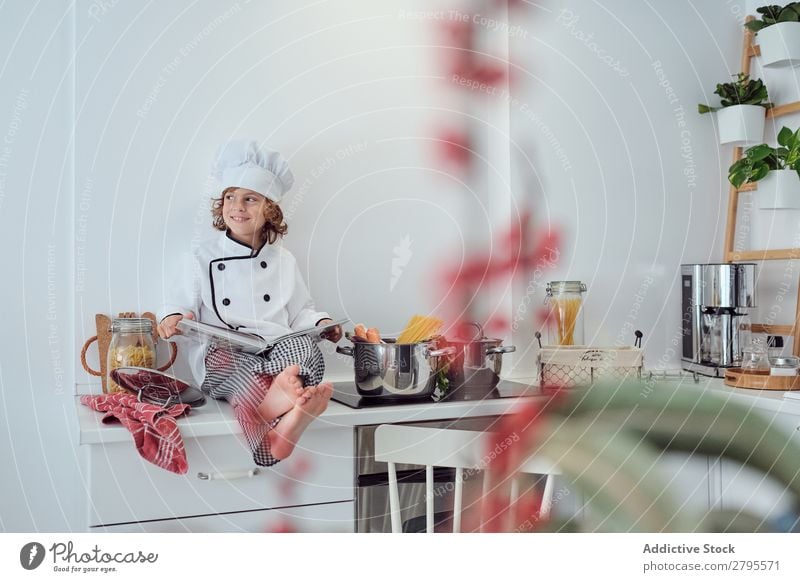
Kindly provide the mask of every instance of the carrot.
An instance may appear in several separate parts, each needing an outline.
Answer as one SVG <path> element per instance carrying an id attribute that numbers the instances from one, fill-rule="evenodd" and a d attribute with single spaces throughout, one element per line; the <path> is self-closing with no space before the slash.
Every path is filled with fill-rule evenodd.
<path id="1" fill-rule="evenodd" d="M 366 327 L 362 324 L 357 324 L 354 329 L 354 336 L 362 338 L 366 340 L 367 339 L 367 332 Z"/>

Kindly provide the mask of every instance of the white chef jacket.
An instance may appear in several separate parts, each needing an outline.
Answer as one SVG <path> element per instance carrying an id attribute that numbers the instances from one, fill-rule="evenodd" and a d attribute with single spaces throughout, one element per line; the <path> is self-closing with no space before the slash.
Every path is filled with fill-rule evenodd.
<path id="1" fill-rule="evenodd" d="M 250 333 L 255 333 L 269 341 L 289 332 L 311 327 L 329 316 L 326 312 L 317 311 L 293 255 L 278 244 L 265 244 L 257 251 L 229 237 L 227 232 L 220 232 L 218 236 L 198 245 L 183 262 L 183 267 L 177 270 L 166 292 L 167 301 L 158 314 L 159 321 L 170 314 L 192 312 L 199 321 Z M 207 346 L 185 340 L 182 344 L 197 384 L 201 384 L 205 374 L 204 357 Z"/>

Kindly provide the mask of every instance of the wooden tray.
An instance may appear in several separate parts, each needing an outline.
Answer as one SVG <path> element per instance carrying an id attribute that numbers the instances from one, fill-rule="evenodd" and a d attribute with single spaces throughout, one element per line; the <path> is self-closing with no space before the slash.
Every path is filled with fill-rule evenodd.
<path id="1" fill-rule="evenodd" d="M 800 390 L 800 376 L 774 376 L 762 374 L 755 374 L 743 372 L 741 368 L 730 368 L 725 371 L 724 383 L 729 386 L 736 388 L 747 388 L 752 389 L 786 391 Z"/>

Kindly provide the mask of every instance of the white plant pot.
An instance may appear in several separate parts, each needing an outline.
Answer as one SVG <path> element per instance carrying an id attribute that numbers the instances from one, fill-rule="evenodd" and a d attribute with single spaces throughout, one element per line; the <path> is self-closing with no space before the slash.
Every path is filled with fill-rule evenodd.
<path id="1" fill-rule="evenodd" d="M 732 144 L 736 146 L 750 146 L 762 143 L 765 125 L 766 109 L 758 105 L 736 105 L 723 108 L 716 112 L 720 144 Z"/>
<path id="2" fill-rule="evenodd" d="M 761 65 L 771 67 L 792 67 L 800 65 L 800 22 L 784 22 L 765 27 L 756 34 L 761 53 Z"/>
<path id="3" fill-rule="evenodd" d="M 764 178 L 758 181 L 757 191 L 753 194 L 758 198 L 759 208 L 764 210 L 777 209 L 800 209 L 800 177 L 795 170 L 784 169 L 772 171 Z"/>

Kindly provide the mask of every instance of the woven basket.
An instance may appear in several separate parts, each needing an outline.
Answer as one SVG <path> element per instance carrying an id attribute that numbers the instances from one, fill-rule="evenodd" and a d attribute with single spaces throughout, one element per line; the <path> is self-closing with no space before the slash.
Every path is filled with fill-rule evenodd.
<path id="1" fill-rule="evenodd" d="M 540 349 L 537 361 L 537 368 L 539 372 L 540 385 L 545 386 L 574 387 L 591 385 L 600 380 L 620 381 L 641 377 L 644 362 L 642 349 L 636 347 L 614 348 L 601 348 L 585 346 L 545 346 Z"/>

